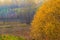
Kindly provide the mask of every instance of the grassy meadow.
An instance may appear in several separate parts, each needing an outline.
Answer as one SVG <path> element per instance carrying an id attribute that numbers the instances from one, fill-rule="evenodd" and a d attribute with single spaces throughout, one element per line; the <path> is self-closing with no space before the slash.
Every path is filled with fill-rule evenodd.
<path id="1" fill-rule="evenodd" d="M 25 23 L 15 22 L 0 22 L 0 40 L 25 40 L 24 37 L 27 39 L 29 36 L 29 25 Z M 23 38 L 21 38 L 22 35 Z M 7 36 L 7 34 L 8 34 L 8 35 Z"/>
<path id="2" fill-rule="evenodd" d="M 4 35 L 0 35 L 0 40 L 25 40 L 25 38 L 23 37 L 19 37 L 11 35 L 6 35 L 8 34 Z"/>

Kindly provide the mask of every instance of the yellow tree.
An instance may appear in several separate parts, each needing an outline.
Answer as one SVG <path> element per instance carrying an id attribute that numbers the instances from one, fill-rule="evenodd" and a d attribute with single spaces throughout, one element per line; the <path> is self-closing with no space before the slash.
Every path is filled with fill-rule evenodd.
<path id="1" fill-rule="evenodd" d="M 32 39 L 37 40 L 60 40 L 60 0 L 48 0 L 48 1 L 44 3 L 41 7 L 39 7 L 37 11 L 31 24 L 31 29 L 29 30 L 31 30 L 30 34 L 32 38 Z"/>

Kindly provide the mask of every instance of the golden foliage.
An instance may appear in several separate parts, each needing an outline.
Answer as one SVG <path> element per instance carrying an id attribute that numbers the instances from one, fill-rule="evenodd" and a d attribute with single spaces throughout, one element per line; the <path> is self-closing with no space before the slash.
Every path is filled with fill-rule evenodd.
<path id="1" fill-rule="evenodd" d="M 35 17 L 34 15 L 34 19 L 31 24 L 32 28 L 31 26 L 31 30 L 30 34 L 33 39 L 38 40 L 60 40 L 60 0 L 51 0 L 46 2 L 40 7 L 39 7 L 37 11 Z"/>

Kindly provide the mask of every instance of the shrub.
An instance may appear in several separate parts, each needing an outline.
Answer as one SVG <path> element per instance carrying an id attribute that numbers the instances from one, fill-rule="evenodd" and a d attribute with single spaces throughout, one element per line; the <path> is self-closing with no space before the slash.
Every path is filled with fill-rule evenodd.
<path id="1" fill-rule="evenodd" d="M 32 39 L 39 40 L 60 40 L 60 0 L 49 0 L 51 1 L 48 0 L 48 1 L 44 3 L 41 7 L 39 7 L 37 11 L 31 24 L 31 30 L 30 34 L 32 38 Z"/>
<path id="2" fill-rule="evenodd" d="M 26 40 L 22 37 L 18 37 L 11 35 L 0 35 L 0 40 Z"/>

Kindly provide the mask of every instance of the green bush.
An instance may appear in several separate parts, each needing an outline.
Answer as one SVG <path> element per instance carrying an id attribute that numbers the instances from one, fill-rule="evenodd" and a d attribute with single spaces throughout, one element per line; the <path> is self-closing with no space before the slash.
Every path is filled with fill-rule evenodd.
<path id="1" fill-rule="evenodd" d="M 25 38 L 21 37 L 19 37 L 11 35 L 0 35 L 0 40 L 25 40 Z"/>

